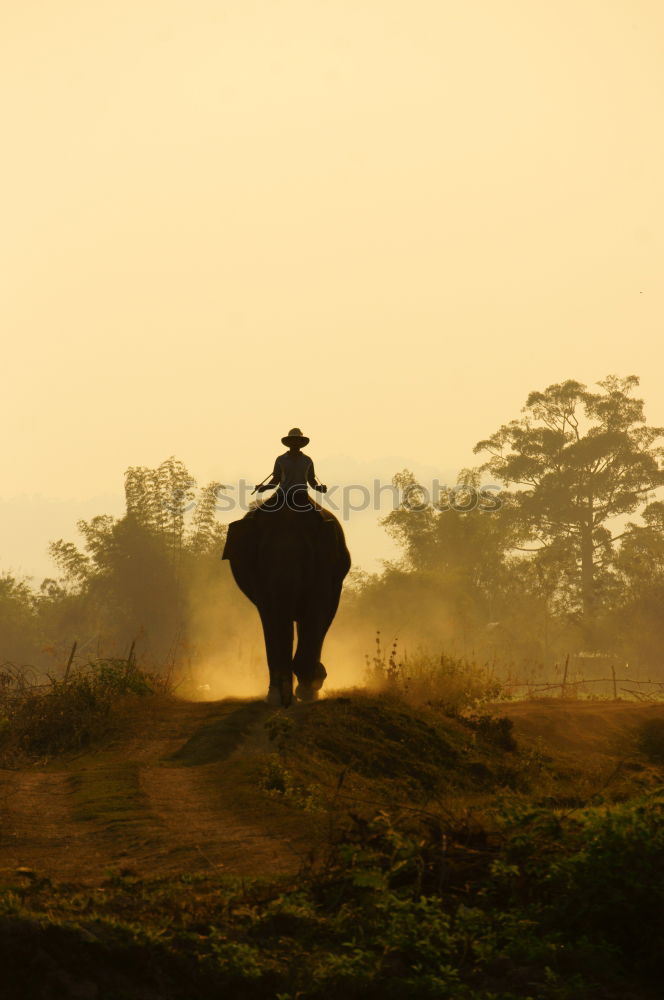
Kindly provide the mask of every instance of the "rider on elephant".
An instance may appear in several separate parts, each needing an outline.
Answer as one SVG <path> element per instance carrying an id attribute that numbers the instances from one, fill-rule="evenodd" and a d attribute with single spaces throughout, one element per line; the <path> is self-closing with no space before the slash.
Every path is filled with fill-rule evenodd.
<path id="1" fill-rule="evenodd" d="M 304 511 L 316 510 L 317 506 L 312 503 L 307 491 L 308 485 L 318 492 L 323 493 L 327 492 L 327 486 L 318 483 L 312 459 L 300 450 L 311 440 L 302 434 L 301 430 L 297 427 L 290 430 L 288 434 L 280 440 L 288 447 L 288 451 L 277 457 L 272 475 L 269 482 L 258 484 L 254 490 L 259 493 L 277 487 L 277 493 L 260 507 L 261 510 L 270 510 L 281 509 L 285 504 L 293 510 Z"/>
<path id="2" fill-rule="evenodd" d="M 309 441 L 297 427 L 281 440 L 290 450 L 277 458 L 270 482 L 256 486 L 258 492 L 277 487 L 275 494 L 229 525 L 222 558 L 229 561 L 232 574 L 239 588 L 258 610 L 264 635 L 269 678 L 268 704 L 289 707 L 294 694 L 300 701 L 312 701 L 317 698 L 326 677 L 326 670 L 321 660 L 324 639 L 337 611 L 343 582 L 351 563 L 342 527 L 332 512 L 313 502 L 306 489 L 309 485 L 323 494 L 327 488 L 317 483 L 312 461 L 300 451 Z M 295 629 L 298 641 L 294 651 Z M 293 677 L 298 681 L 293 692 Z"/>

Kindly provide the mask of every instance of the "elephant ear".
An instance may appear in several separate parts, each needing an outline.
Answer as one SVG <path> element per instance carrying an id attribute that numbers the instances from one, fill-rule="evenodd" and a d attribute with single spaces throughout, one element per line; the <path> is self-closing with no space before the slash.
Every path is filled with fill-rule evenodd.
<path id="1" fill-rule="evenodd" d="M 240 590 L 256 605 L 258 598 L 258 583 L 256 571 L 257 539 L 257 527 L 250 517 L 229 523 L 226 541 L 221 558 L 229 560 L 232 574 Z"/>
<path id="2" fill-rule="evenodd" d="M 323 526 L 324 548 L 330 563 L 336 565 L 340 580 L 344 578 L 350 569 L 351 561 L 349 552 L 346 546 L 343 528 L 336 518 L 331 516 L 323 519 Z"/>
<path id="3" fill-rule="evenodd" d="M 252 526 L 242 519 L 229 523 L 224 549 L 221 558 L 226 559 L 232 562 L 235 560 L 244 560 L 247 556 L 247 552 L 251 539 Z"/>

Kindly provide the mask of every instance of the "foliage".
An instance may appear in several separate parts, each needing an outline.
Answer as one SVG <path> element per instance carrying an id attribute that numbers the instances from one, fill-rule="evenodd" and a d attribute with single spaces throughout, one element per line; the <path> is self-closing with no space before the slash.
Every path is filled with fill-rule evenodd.
<path id="1" fill-rule="evenodd" d="M 400 573 L 415 573 L 424 586 L 418 590 L 415 600 L 421 599 L 421 589 L 428 589 L 449 618 L 455 621 L 455 630 L 470 632 L 479 620 L 491 621 L 499 611 L 496 599 L 505 577 L 506 555 L 514 541 L 513 514 L 510 503 L 503 501 L 498 509 L 485 510 L 478 506 L 464 511 L 462 502 L 452 509 L 440 499 L 414 506 L 413 499 L 422 488 L 410 472 L 404 471 L 394 476 L 393 483 L 407 501 L 389 513 L 383 521 L 388 533 L 403 547 L 404 561 L 401 566 L 391 568 L 392 584 L 398 584 Z M 457 501 L 465 490 L 477 492 L 481 487 L 477 470 L 461 470 L 457 484 Z"/>
<path id="2" fill-rule="evenodd" d="M 605 810 L 587 810 L 569 818 L 524 806 L 503 810 L 500 837 L 469 850 L 464 830 L 398 826 L 386 811 L 356 822 L 335 840 L 324 865 L 289 884 L 261 879 L 236 881 L 208 875 L 192 875 L 164 881 L 144 881 L 135 877 L 111 877 L 103 891 L 53 886 L 41 879 L 9 886 L 2 903 L 0 960 L 18 997 L 58 981 L 99 984 L 102 996 L 157 992 L 165 1000 L 207 1000 L 224 992 L 250 998 L 392 998 L 454 998 L 460 1000 L 511 1000 L 536 996 L 541 1000 L 614 1000 L 626 996 L 647 999 L 658 980 L 659 944 L 663 929 L 664 876 L 660 862 L 664 837 L 661 795 Z"/>
<path id="3" fill-rule="evenodd" d="M 489 452 L 489 460 L 478 469 L 462 469 L 457 480 L 458 503 L 447 503 L 447 494 L 431 498 L 410 471 L 402 470 L 392 480 L 404 501 L 382 522 L 401 549 L 401 558 L 387 563 L 381 573 L 357 575 L 340 611 L 349 632 L 360 632 L 369 620 L 383 631 L 394 630 L 409 651 L 418 643 L 429 653 L 443 647 L 450 656 L 486 665 L 503 678 L 541 676 L 550 681 L 570 654 L 589 651 L 606 652 L 644 680 L 650 672 L 660 679 L 664 621 L 660 611 L 664 595 L 664 503 L 651 497 L 664 481 L 662 428 L 647 425 L 642 401 L 634 396 L 639 378 L 608 376 L 593 391 L 572 379 L 529 394 L 521 417 L 506 424 L 476 446 L 476 452 Z M 482 497 L 487 473 L 503 485 L 498 509 L 482 509 L 482 504 L 465 504 L 464 496 Z"/>
<path id="4" fill-rule="evenodd" d="M 223 994 L 253 998 L 452 998 L 460 1000 L 650 1000 L 657 990 L 659 942 L 664 931 L 664 796 L 661 790 L 620 803 L 562 809 L 539 806 L 528 787 L 508 794 L 497 768 L 509 759 L 517 769 L 522 752 L 509 747 L 510 728 L 483 714 L 455 720 L 426 706 L 415 708 L 393 696 L 352 694 L 283 712 L 248 704 L 254 723 L 263 719 L 272 751 L 242 773 L 253 776 L 258 796 L 268 796 L 270 816 L 297 809 L 297 823 L 316 833 L 312 853 L 297 876 L 232 878 L 220 866 L 205 874 L 187 871 L 164 879 L 140 878 L 131 869 L 101 873 L 93 886 L 55 885 L 38 872 L 24 869 L 3 877 L 0 887 L 0 963 L 7 998 L 37 995 L 124 996 L 158 996 L 167 1000 L 210 1000 Z M 72 776 L 79 813 L 90 819 L 101 794 L 125 824 L 131 815 L 131 793 L 141 785 L 133 760 L 96 772 L 85 764 Z M 501 800 L 478 811 L 449 811 L 451 782 L 467 774 L 469 792 L 477 797 L 478 781 L 473 765 L 486 761 L 495 769 Z M 136 697 L 151 682 L 125 662 L 100 664 L 97 682 L 116 698 Z M 382 808 L 370 804 L 382 790 L 387 793 Z M 326 813 L 340 821 L 325 825 Z M 195 756 L 205 766 L 210 756 Z"/>
<path id="5" fill-rule="evenodd" d="M 4 571 L 0 576 L 0 634 L 2 645 L 0 659 L 17 663 L 34 662 L 39 646 L 39 636 L 35 618 L 35 597 L 27 579 L 18 579 L 10 573 Z"/>
<path id="6" fill-rule="evenodd" d="M 53 577 L 43 580 L 39 588 L 6 572 L 0 578 L 0 660 L 32 665 L 45 675 L 65 660 L 74 639 L 78 642 L 78 663 L 94 649 L 97 657 L 122 656 L 134 641 L 144 662 L 159 670 L 178 664 L 185 671 L 194 656 L 202 660 L 246 631 L 248 614 L 226 564 L 220 562 L 227 529 L 217 519 L 218 482 L 212 482 L 199 489 L 183 463 L 170 456 L 156 468 L 130 467 L 125 474 L 126 511 L 121 518 L 103 514 L 77 522 L 82 544 L 60 538 L 49 546 L 57 570 Z"/>
<path id="7" fill-rule="evenodd" d="M 660 463 L 664 450 L 655 443 L 664 433 L 664 428 L 646 426 L 642 401 L 630 395 L 640 380 L 635 376 L 620 378 L 611 375 L 598 383 L 601 392 L 594 393 L 573 379 L 549 386 L 544 392 L 530 392 L 520 420 L 513 420 L 476 446 L 475 451 L 488 451 L 491 456 L 485 467 L 507 486 L 514 484 L 521 488 L 516 495 L 523 544 L 555 548 L 577 560 L 580 567 L 579 587 L 587 620 L 595 616 L 597 566 L 611 553 L 613 540 L 607 525 L 614 517 L 632 513 L 643 504 L 649 492 L 664 483 Z"/>
<path id="8" fill-rule="evenodd" d="M 453 688 L 463 674 L 460 663 L 477 664 L 482 677 L 551 678 L 568 657 L 580 651 L 608 651 L 618 661 L 628 661 L 633 675 L 661 677 L 661 650 L 664 639 L 664 506 L 648 494 L 662 483 L 660 429 L 646 424 L 642 401 L 634 396 L 639 379 L 610 376 L 592 390 L 571 378 L 528 395 L 523 413 L 476 446 L 491 457 L 481 469 L 461 469 L 455 486 L 430 499 L 411 472 L 402 469 L 393 480 L 404 501 L 384 519 L 384 527 L 400 548 L 400 556 L 374 575 L 357 572 L 345 588 L 335 631 L 356 661 L 361 661 L 367 624 L 400 635 L 399 684 L 416 698 L 437 700 L 442 679 Z M 218 482 L 198 488 L 184 464 L 172 456 L 155 468 L 131 467 L 125 475 L 126 512 L 120 518 L 102 514 L 78 524 L 81 543 L 59 538 L 50 548 L 58 571 L 38 587 L 6 572 L 0 579 L 0 659 L 35 666 L 45 674 L 64 661 L 74 638 L 79 642 L 78 663 L 95 656 L 123 656 L 132 640 L 151 669 L 178 664 L 184 674 L 194 659 L 208 669 L 227 649 L 246 658 L 248 646 L 260 643 L 253 614 L 220 559 L 226 529 L 217 521 Z M 487 472 L 506 486 L 498 504 L 465 503 L 482 495 Z M 448 661 L 442 665 L 433 653 L 443 649 Z"/>
<path id="9" fill-rule="evenodd" d="M 298 781 L 293 774 L 276 755 L 272 755 L 262 767 L 258 783 L 259 787 L 270 797 L 289 802 L 298 808 L 310 811 L 315 811 L 321 808 L 320 798 L 314 788 L 305 786 L 302 782 Z"/>
<path id="10" fill-rule="evenodd" d="M 141 670 L 131 656 L 128 660 L 109 659 L 96 661 L 74 670 L 62 679 L 50 678 L 48 684 L 38 685 L 29 683 L 21 672 L 0 670 L 0 754 L 6 759 L 21 755 L 48 757 L 66 751 L 82 749 L 105 737 L 112 729 L 114 708 L 127 696 L 142 696 L 165 690 L 168 684 L 164 679 Z"/>
<path id="11" fill-rule="evenodd" d="M 496 717 L 492 715 L 482 714 L 473 714 L 459 717 L 461 722 L 479 735 L 486 741 L 509 751 L 515 750 L 517 745 L 513 735 L 513 721 L 505 716 Z"/>
<path id="12" fill-rule="evenodd" d="M 500 860 L 493 866 L 494 883 L 487 890 L 489 897 L 524 911 L 547 935 L 570 945 L 581 938 L 586 952 L 595 956 L 599 967 L 602 962 L 614 963 L 646 975 L 655 973 L 659 948 L 664 932 L 664 871 L 660 863 L 664 846 L 664 796 L 660 790 L 646 797 L 609 807 L 586 809 L 565 820 L 548 811 L 517 807 L 505 813 L 505 842 Z"/>
<path id="13" fill-rule="evenodd" d="M 625 651 L 625 657 L 653 666 L 660 663 L 662 646 L 664 642 L 664 618 L 661 613 L 664 597 L 664 502 L 656 501 L 649 504 L 642 512 L 643 525 L 632 522 L 627 523 L 625 534 L 614 562 L 615 586 L 611 601 L 601 610 L 600 627 L 613 636 L 615 646 Z"/>
<path id="14" fill-rule="evenodd" d="M 103 515 L 77 523 L 84 540 L 83 551 L 63 539 L 51 544 L 51 554 L 62 573 L 66 593 L 78 595 L 78 628 L 104 637 L 110 647 L 139 637 L 145 650 L 149 646 L 154 662 L 163 662 L 178 656 L 187 645 L 190 595 L 203 573 L 217 566 L 226 531 L 216 520 L 215 503 L 220 484 L 212 483 L 202 489 L 196 503 L 195 482 L 182 463 L 171 457 L 155 469 L 131 466 L 125 474 L 126 513 L 121 519 Z"/>

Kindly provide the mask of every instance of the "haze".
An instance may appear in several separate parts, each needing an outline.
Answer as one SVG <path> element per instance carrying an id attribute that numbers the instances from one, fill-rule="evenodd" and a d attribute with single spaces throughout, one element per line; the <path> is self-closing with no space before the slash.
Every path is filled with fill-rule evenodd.
<path id="1" fill-rule="evenodd" d="M 569 377 L 592 383 L 609 373 L 639 374 L 649 422 L 664 424 L 662 360 L 664 9 L 657 0 L 467 0 L 462 4 L 438 0 L 297 0 L 229 2 L 154 0 L 3 2 L 0 38 L 0 100 L 3 135 L 0 247 L 0 307 L 4 352 L 0 568 L 48 574 L 46 547 L 80 516 L 120 512 L 123 471 L 130 465 L 154 465 L 174 453 L 200 481 L 259 480 L 270 471 L 281 437 L 295 423 L 304 429 L 321 478 L 329 483 L 388 476 L 405 466 L 444 478 L 474 461 L 472 446 L 519 412 L 529 391 Z M 373 518 L 364 514 L 346 527 L 351 548 L 366 566 L 391 550 Z"/>

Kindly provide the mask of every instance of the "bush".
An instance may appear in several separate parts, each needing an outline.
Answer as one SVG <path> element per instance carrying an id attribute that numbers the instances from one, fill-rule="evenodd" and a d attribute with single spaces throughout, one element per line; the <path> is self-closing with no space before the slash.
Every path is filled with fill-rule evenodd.
<path id="1" fill-rule="evenodd" d="M 505 716 L 496 717 L 489 715 L 481 715 L 460 716 L 459 721 L 468 728 L 475 732 L 485 741 L 507 751 L 513 751 L 517 749 L 517 745 L 513 735 L 514 721 Z"/>
<path id="2" fill-rule="evenodd" d="M 506 845 L 493 871 L 494 887 L 501 888 L 496 899 L 527 912 L 530 919 L 536 919 L 544 936 L 552 935 L 571 944 L 580 938 L 604 960 L 607 956 L 617 958 L 625 968 L 656 974 L 664 931 L 664 793 L 660 790 L 641 799 L 605 808 L 586 809 L 565 821 L 549 810 L 517 808 L 505 814 Z"/>
<path id="3" fill-rule="evenodd" d="M 28 682 L 24 673 L 6 670 L 0 674 L 0 750 L 4 755 L 21 754 L 42 757 L 86 747 L 104 737 L 111 729 L 111 716 L 114 705 L 127 696 L 141 696 L 151 694 L 164 684 L 157 676 L 143 672 L 131 658 L 126 660 L 114 659 L 99 660 L 72 671 L 63 679 L 50 678 L 47 684 L 40 685 Z"/>
<path id="4" fill-rule="evenodd" d="M 99 996 L 159 996 L 169 1000 L 210 1000 L 226 994 L 256 1000 L 267 998 L 321 1000 L 525 1000 L 645 1000 L 660 993 L 659 955 L 664 921 L 664 794 L 604 811 L 595 808 L 564 818 L 550 810 L 520 807 L 504 812 L 501 836 L 469 841 L 467 830 L 396 823 L 385 810 L 366 820 L 358 816 L 338 835 L 324 863 L 301 874 L 295 882 L 224 880 L 213 874 L 181 877 L 174 883 L 120 878 L 106 883 L 104 892 L 35 882 L 5 894 L 1 910 L 0 962 L 16 984 L 16 999 L 43 992 L 46 976 L 100 983 Z M 41 911 L 38 921 L 25 905 L 30 896 Z"/>

